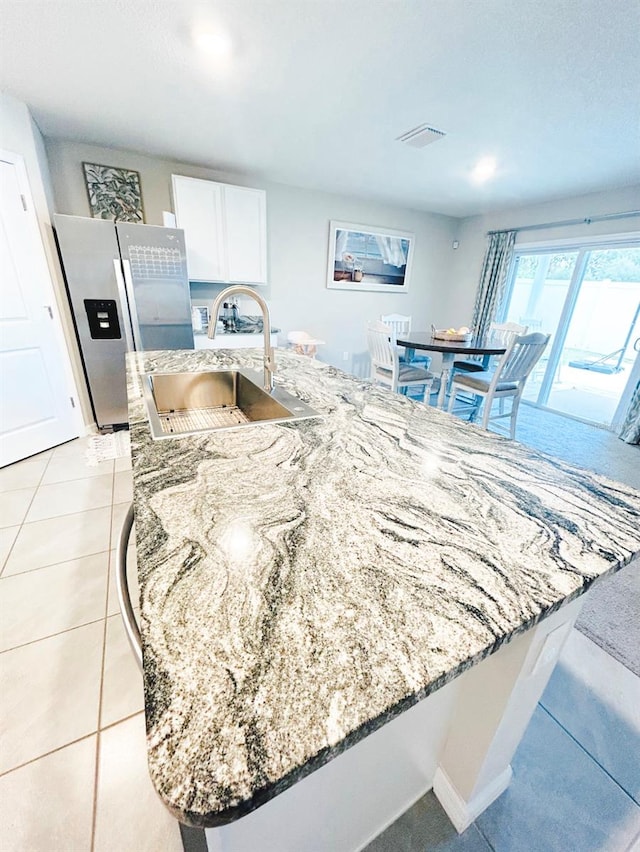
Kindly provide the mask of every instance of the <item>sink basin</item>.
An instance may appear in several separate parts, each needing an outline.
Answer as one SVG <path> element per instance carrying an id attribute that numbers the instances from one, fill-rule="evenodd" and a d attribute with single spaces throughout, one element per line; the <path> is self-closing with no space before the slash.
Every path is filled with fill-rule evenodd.
<path id="1" fill-rule="evenodd" d="M 233 429 L 260 423 L 293 422 L 319 416 L 313 409 L 283 389 L 276 387 L 270 394 L 260 386 L 262 375 L 249 370 L 236 369 L 200 372 L 162 373 L 147 373 L 144 377 L 144 395 L 153 439 Z"/>

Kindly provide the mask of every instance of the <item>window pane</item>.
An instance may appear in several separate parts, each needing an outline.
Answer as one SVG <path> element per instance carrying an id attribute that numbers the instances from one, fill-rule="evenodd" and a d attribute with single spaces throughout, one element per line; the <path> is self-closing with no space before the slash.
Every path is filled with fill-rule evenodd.
<path id="1" fill-rule="evenodd" d="M 634 340 L 640 335 L 640 248 L 624 248 L 620 249 L 594 250 L 590 253 L 580 291 L 571 319 L 547 404 L 556 410 L 607 426 L 611 421 L 636 356 L 633 347 Z"/>
<path id="2" fill-rule="evenodd" d="M 553 340 L 568 291 L 578 252 L 540 254 L 525 254 L 516 256 L 515 278 L 505 319 L 528 327 L 529 331 L 538 331 L 551 334 L 552 338 L 549 343 L 541 360 L 536 366 L 525 387 L 523 398 L 528 400 L 537 401 Z"/>

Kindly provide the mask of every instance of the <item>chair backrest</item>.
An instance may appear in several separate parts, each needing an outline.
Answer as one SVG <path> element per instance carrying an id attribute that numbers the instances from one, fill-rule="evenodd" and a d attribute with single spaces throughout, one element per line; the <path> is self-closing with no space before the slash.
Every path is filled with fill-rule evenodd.
<path id="1" fill-rule="evenodd" d="M 497 384 L 501 382 L 522 382 L 527 379 L 533 368 L 543 353 L 549 341 L 551 334 L 536 333 L 514 336 L 510 342 L 507 349 L 500 359 L 495 372 L 493 384 Z"/>
<path id="2" fill-rule="evenodd" d="M 391 331 L 389 326 L 379 321 L 374 321 L 367 324 L 367 342 L 370 356 L 374 366 L 381 366 L 389 369 L 393 369 L 398 358 L 397 351 L 391 340 Z"/>
<path id="3" fill-rule="evenodd" d="M 528 326 L 523 325 L 513 322 L 508 322 L 502 323 L 492 322 L 489 327 L 489 336 L 493 339 L 501 342 L 508 343 L 514 336 L 527 334 Z"/>
<path id="4" fill-rule="evenodd" d="M 407 335 L 411 330 L 411 316 L 396 314 L 390 314 L 380 316 L 381 323 L 382 322 L 394 331 L 396 337 L 399 335 Z"/>

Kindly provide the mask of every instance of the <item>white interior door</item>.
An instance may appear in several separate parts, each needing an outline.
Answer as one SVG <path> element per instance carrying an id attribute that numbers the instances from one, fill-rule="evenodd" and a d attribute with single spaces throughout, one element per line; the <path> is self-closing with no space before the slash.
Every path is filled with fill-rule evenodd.
<path id="1" fill-rule="evenodd" d="M 0 152 L 0 467 L 79 436 L 79 429 L 72 389 L 67 374 L 68 357 L 59 325 L 52 284 L 23 161 L 21 156 Z"/>

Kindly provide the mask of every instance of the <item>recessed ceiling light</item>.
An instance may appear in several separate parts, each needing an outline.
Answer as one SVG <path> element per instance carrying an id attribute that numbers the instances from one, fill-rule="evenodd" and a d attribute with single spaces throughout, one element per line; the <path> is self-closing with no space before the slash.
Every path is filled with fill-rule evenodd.
<path id="1" fill-rule="evenodd" d="M 233 45 L 231 39 L 227 33 L 219 29 L 196 29 L 193 34 L 193 42 L 198 49 L 205 58 L 220 63 L 226 62 L 231 57 L 233 50 Z"/>
<path id="2" fill-rule="evenodd" d="M 494 157 L 487 156 L 480 159 L 471 172 L 471 179 L 473 183 L 481 184 L 492 178 L 495 174 L 497 169 L 497 164 Z"/>

